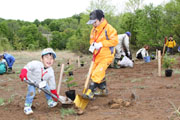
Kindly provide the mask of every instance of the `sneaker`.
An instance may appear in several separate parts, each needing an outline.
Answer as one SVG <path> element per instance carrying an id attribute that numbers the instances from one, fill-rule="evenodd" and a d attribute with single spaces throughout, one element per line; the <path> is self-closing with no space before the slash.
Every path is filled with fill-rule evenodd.
<path id="1" fill-rule="evenodd" d="M 86 93 L 85 94 L 84 93 L 82 97 L 86 99 L 88 99 L 92 100 L 94 96 L 94 93 L 90 90 L 92 89 L 88 89 Z"/>
<path id="2" fill-rule="evenodd" d="M 58 103 L 52 100 L 54 99 L 50 99 L 49 101 L 48 99 L 48 106 L 51 107 L 51 108 L 56 106 L 57 104 Z"/>
<path id="3" fill-rule="evenodd" d="M 33 114 L 33 112 L 31 108 L 32 107 L 24 107 L 24 113 L 27 115 Z"/>
<path id="4" fill-rule="evenodd" d="M 101 90 L 103 89 L 101 89 L 99 89 L 95 91 L 94 94 L 94 95 L 99 96 L 107 96 L 108 94 L 108 90 L 106 89 Z"/>

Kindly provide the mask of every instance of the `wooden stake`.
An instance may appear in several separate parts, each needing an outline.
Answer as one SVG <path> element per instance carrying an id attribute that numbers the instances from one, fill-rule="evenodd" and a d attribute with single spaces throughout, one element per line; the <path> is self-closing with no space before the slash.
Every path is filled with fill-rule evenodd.
<path id="1" fill-rule="evenodd" d="M 78 55 L 78 67 L 80 67 L 80 57 Z"/>
<path id="2" fill-rule="evenodd" d="M 156 55 L 155 59 L 158 59 L 158 49 L 156 49 Z"/>
<path id="3" fill-rule="evenodd" d="M 60 75 L 59 80 L 57 92 L 58 95 L 60 95 L 60 90 L 62 79 L 63 74 L 64 70 L 64 64 L 62 64 L 61 67 Z"/>
<path id="4" fill-rule="evenodd" d="M 161 51 L 159 49 L 158 54 L 158 76 L 161 76 Z"/>

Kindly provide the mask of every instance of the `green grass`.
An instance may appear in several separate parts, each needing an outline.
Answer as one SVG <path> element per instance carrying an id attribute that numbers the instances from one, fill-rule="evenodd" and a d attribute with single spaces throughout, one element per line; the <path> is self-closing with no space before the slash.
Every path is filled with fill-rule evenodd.
<path id="1" fill-rule="evenodd" d="M 71 108 L 66 109 L 62 108 L 60 110 L 61 116 L 63 119 L 65 115 L 66 116 L 70 115 L 75 114 L 75 110 Z"/>
<path id="2" fill-rule="evenodd" d="M 174 69 L 173 72 L 175 74 L 180 74 L 180 70 L 178 69 Z"/>
<path id="3" fill-rule="evenodd" d="M 0 106 L 4 105 L 4 99 L 2 98 L 0 98 Z"/>

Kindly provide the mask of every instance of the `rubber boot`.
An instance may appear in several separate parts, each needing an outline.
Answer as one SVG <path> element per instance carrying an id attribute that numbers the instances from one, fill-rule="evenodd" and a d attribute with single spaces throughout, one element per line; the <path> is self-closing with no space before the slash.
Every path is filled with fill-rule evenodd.
<path id="1" fill-rule="evenodd" d="M 94 94 L 95 89 L 98 87 L 98 84 L 93 82 L 91 82 L 89 88 L 85 94 L 83 94 L 83 98 L 93 100 Z"/>
<path id="2" fill-rule="evenodd" d="M 98 88 L 99 88 L 95 93 L 94 91 L 94 95 L 101 96 L 107 96 L 108 95 L 108 91 L 106 85 L 106 81 L 101 82 L 103 83 L 98 84 Z"/>

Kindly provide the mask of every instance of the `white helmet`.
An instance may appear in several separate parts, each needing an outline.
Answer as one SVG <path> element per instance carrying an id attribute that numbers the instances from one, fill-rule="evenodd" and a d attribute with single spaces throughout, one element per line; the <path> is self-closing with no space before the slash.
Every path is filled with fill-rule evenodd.
<path id="1" fill-rule="evenodd" d="M 47 54 L 52 54 L 54 59 L 56 58 L 56 54 L 52 48 L 47 48 L 43 50 L 41 54 L 43 56 Z"/>

